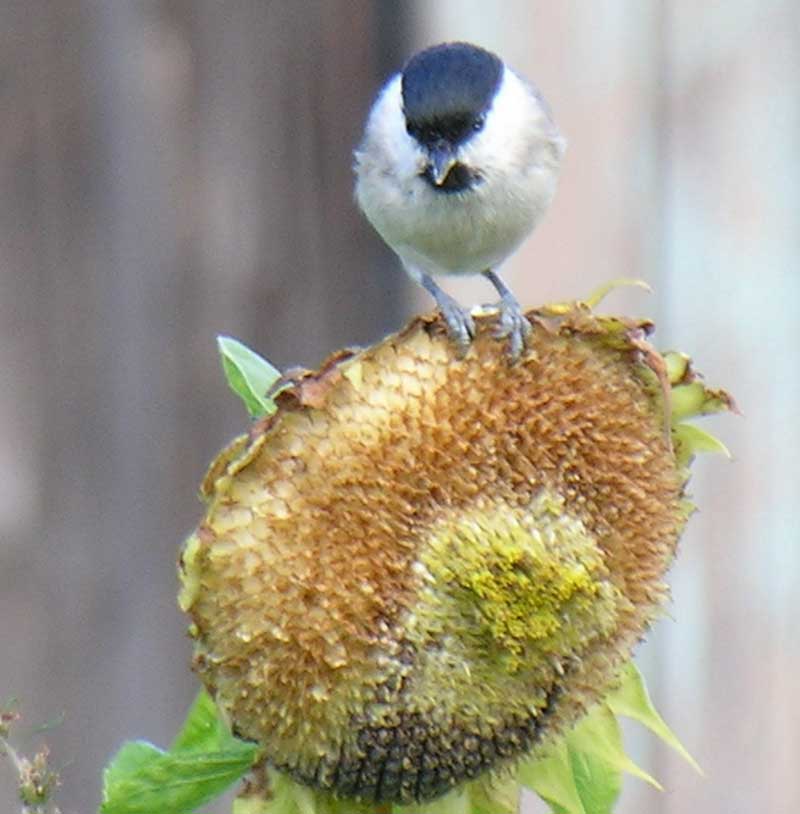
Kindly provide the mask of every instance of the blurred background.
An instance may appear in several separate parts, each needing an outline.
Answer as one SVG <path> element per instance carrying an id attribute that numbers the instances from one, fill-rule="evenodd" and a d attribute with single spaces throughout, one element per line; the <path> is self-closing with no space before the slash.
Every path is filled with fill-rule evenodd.
<path id="1" fill-rule="evenodd" d="M 27 727 L 64 717 L 46 737 L 64 780 L 58 798 L 64 814 L 93 812 L 100 798 L 101 768 L 125 738 L 168 744 L 196 690 L 185 623 L 175 604 L 177 550 L 201 514 L 196 488 L 213 454 L 246 424 L 245 412 L 223 383 L 214 342 L 220 332 L 239 337 L 278 365 L 314 365 L 339 345 L 374 341 L 432 303 L 407 278 L 358 213 L 352 199 L 351 154 L 375 91 L 414 49 L 444 39 L 469 39 L 496 51 L 539 85 L 570 143 L 559 193 L 547 219 L 505 271 L 523 304 L 578 297 L 615 276 L 644 277 L 655 290 L 614 293 L 604 308 L 656 318 L 658 346 L 689 351 L 709 382 L 734 392 L 744 415 L 706 420 L 735 456 L 700 459 L 691 488 L 698 504 L 672 575 L 675 602 L 639 654 L 661 712 L 706 770 L 702 779 L 645 735 L 629 731 L 636 758 L 665 783 L 666 794 L 627 779 L 620 813 L 793 814 L 800 809 L 800 713 L 797 706 L 800 537 L 797 521 L 800 475 L 800 4 L 795 0 L 643 0 L 370 2 L 366 0 L 289 2 L 2 0 L 0 10 L 0 699 L 16 695 Z M 486 283 L 457 282 L 447 288 L 464 302 L 491 300 Z M 0 764 L 0 811 L 17 811 L 10 768 Z"/>

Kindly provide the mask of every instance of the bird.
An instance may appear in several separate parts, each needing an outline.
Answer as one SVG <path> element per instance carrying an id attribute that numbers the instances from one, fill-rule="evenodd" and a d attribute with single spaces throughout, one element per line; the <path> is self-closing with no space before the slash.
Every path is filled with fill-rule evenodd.
<path id="1" fill-rule="evenodd" d="M 541 93 L 493 53 L 468 42 L 447 42 L 418 51 L 382 87 L 368 114 L 362 139 L 354 153 L 355 199 L 368 220 L 401 261 L 409 275 L 432 295 L 445 321 L 449 336 L 465 354 L 476 332 L 472 315 L 434 281 L 441 275 L 484 275 L 499 295 L 496 337 L 507 338 L 511 360 L 520 358 L 532 329 L 516 298 L 497 273 L 497 266 L 516 250 L 543 217 L 555 193 L 566 144 Z"/>

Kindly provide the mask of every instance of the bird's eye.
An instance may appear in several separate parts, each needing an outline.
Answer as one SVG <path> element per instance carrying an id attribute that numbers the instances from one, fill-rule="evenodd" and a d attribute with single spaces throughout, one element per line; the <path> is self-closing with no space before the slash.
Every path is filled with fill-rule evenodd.
<path id="1" fill-rule="evenodd" d="M 408 135 L 414 135 L 414 128 L 411 123 L 407 122 L 405 128 Z"/>
<path id="2" fill-rule="evenodd" d="M 472 125 L 472 129 L 476 132 L 482 130 L 485 124 L 485 116 L 480 116 L 473 121 Z"/>

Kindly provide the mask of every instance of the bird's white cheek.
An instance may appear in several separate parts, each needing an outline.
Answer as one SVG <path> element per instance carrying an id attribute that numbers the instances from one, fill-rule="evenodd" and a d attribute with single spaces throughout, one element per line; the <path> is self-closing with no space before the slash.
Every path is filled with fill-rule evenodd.
<path id="1" fill-rule="evenodd" d="M 399 178 L 407 184 L 410 190 L 413 190 L 422 179 L 421 177 L 427 167 L 428 159 L 416 145 L 409 139 L 398 152 L 397 156 L 399 169 Z"/>

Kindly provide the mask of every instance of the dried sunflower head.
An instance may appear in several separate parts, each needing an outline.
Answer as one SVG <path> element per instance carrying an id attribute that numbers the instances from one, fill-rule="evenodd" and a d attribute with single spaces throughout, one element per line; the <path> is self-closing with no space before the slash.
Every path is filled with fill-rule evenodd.
<path id="1" fill-rule="evenodd" d="M 537 322 L 529 349 L 517 364 L 508 365 L 503 344 L 492 336 L 493 316 L 478 318 L 478 334 L 466 358 L 459 358 L 437 317 L 421 318 L 369 349 L 335 354 L 317 372 L 301 375 L 277 397 L 278 411 L 257 423 L 218 457 L 202 485 L 208 512 L 183 551 L 181 605 L 193 617 L 194 667 L 240 736 L 261 742 L 268 762 L 303 784 L 359 801 L 400 803 L 432 799 L 459 784 L 551 742 L 605 692 L 668 596 L 664 577 L 690 509 L 684 497 L 690 443 L 679 435 L 671 441 L 671 388 L 695 384 L 683 357 L 662 358 L 644 340 L 648 324 L 600 318 L 578 308 L 555 320 Z"/>

